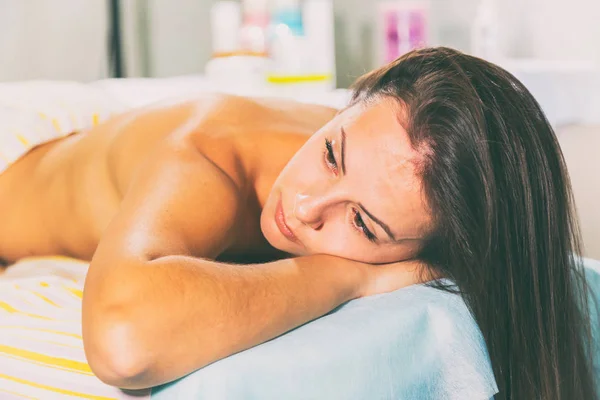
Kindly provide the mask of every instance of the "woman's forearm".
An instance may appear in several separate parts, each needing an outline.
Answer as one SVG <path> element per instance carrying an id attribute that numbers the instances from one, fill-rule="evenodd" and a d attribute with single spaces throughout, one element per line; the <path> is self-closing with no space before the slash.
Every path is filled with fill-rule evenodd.
<path id="1" fill-rule="evenodd" d="M 170 256 L 157 259 L 145 265 L 125 267 L 117 276 L 109 277 L 84 300 L 84 340 L 88 359 L 94 371 L 104 380 L 117 386 L 132 388 L 149 387 L 175 379 L 222 358 L 264 342 L 328 312 L 343 303 L 359 296 L 359 284 L 363 276 L 358 263 L 330 256 L 313 256 L 282 260 L 260 265 L 237 265 L 225 264 L 184 256 Z M 111 294 L 109 280 L 118 279 L 119 285 L 129 288 L 118 295 Z"/>

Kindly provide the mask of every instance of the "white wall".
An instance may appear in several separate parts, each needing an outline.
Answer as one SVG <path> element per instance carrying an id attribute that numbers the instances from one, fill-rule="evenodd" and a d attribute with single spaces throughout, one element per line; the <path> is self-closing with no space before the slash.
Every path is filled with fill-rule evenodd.
<path id="1" fill-rule="evenodd" d="M 201 73 L 211 54 L 209 12 L 214 0 L 148 0 L 148 7 L 150 58 L 150 73 L 154 76 L 162 77 L 182 74 Z"/>
<path id="2" fill-rule="evenodd" d="M 532 51 L 534 56 L 541 58 L 577 60 L 589 60 L 596 65 L 593 72 L 569 77 L 574 83 L 570 86 L 576 90 L 570 92 L 566 91 L 555 95 L 566 97 L 565 102 L 572 98 L 577 107 L 581 108 L 582 121 L 599 124 L 600 118 L 600 1 L 596 0 L 528 0 L 530 5 L 527 20 L 531 30 Z"/>
<path id="3" fill-rule="evenodd" d="M 35 79 L 70 79 L 86 81 L 106 77 L 106 30 L 107 2 L 103 0 L 62 0 L 58 1 L 40 0 L 0 0 L 0 81 Z"/>

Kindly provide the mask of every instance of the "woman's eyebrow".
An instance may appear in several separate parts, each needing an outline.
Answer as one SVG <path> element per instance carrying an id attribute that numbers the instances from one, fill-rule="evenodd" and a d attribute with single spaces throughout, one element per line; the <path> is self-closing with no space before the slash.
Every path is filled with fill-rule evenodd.
<path id="1" fill-rule="evenodd" d="M 361 203 L 358 203 L 358 206 L 364 211 L 367 216 L 381 227 L 393 242 L 397 241 L 394 236 L 389 226 L 369 212 Z M 346 133 L 343 127 L 341 127 L 341 166 L 342 174 L 344 175 L 346 174 L 345 163 L 346 135 Z"/>
<path id="2" fill-rule="evenodd" d="M 375 222 L 382 228 L 392 241 L 396 242 L 397 241 L 390 229 L 389 226 L 369 212 L 361 203 L 358 203 L 359 207 L 366 213 L 369 218 Z"/>
<path id="3" fill-rule="evenodd" d="M 341 166 L 342 174 L 344 175 L 346 174 L 345 163 L 345 157 L 346 139 L 346 135 L 345 131 L 343 127 L 341 127 Z"/>

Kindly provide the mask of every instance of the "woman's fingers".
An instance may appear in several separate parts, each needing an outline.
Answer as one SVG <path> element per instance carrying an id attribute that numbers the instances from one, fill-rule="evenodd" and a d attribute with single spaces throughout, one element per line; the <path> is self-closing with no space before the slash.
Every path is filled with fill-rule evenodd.
<path id="1" fill-rule="evenodd" d="M 419 283 L 423 283 L 428 275 L 425 270 L 425 266 L 422 262 L 415 260 L 408 260 L 389 264 L 373 265 L 367 266 L 367 278 L 361 296 L 362 297 L 394 291 L 404 287 Z"/>

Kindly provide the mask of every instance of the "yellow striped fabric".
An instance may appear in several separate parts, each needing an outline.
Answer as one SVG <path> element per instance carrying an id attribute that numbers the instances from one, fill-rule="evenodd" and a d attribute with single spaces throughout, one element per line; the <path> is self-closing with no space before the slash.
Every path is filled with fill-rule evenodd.
<path id="1" fill-rule="evenodd" d="M 135 394 L 127 393 L 103 383 L 95 377 L 85 359 L 81 330 L 81 303 L 87 264 L 77 260 L 61 257 L 25 259 L 9 267 L 0 277 L 0 399 L 133 399 L 142 400 L 150 398 L 150 391 L 139 391 Z"/>
<path id="2" fill-rule="evenodd" d="M 102 90 L 86 84 L 70 82 L 30 81 L 31 82 L 0 83 L 0 173 L 34 147 L 54 139 L 66 136 L 74 132 L 84 130 L 98 124 L 113 114 L 123 111 L 125 107 Z"/>

